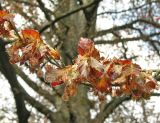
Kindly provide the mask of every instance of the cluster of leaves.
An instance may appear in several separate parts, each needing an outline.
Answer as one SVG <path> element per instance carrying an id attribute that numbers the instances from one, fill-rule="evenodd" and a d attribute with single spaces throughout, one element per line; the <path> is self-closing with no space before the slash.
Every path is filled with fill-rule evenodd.
<path id="1" fill-rule="evenodd" d="M 96 95 L 99 95 L 99 97 L 104 96 L 108 94 L 115 96 L 128 95 L 135 99 L 148 98 L 153 90 L 157 88 L 157 84 L 155 80 L 151 76 L 150 74 L 143 72 L 140 66 L 131 62 L 130 60 L 122 60 L 114 58 L 115 59 L 108 59 L 101 57 L 99 51 L 95 47 L 93 41 L 85 38 L 81 38 L 79 42 L 77 50 L 79 56 L 74 60 L 74 64 L 63 67 L 59 67 L 58 65 L 48 64 L 43 65 L 45 68 L 45 80 L 51 83 L 51 86 L 57 86 L 55 85 L 65 84 L 65 87 L 63 97 L 64 100 L 68 100 L 70 96 L 75 95 L 79 84 L 86 84 L 91 86 Z M 10 47 L 8 48 L 8 52 L 10 56 L 10 63 L 18 63 L 23 64 L 27 62 L 33 72 L 43 66 L 41 65 L 46 59 L 55 60 L 55 59 L 60 61 L 60 56 L 58 52 L 44 43 L 38 31 L 30 29 L 21 30 L 20 33 L 17 31 L 11 19 L 14 16 L 5 11 L 0 11 L 0 35 L 14 40 Z"/>
<path id="2" fill-rule="evenodd" d="M 114 96 L 128 95 L 135 99 L 146 98 L 150 96 L 152 90 L 156 88 L 157 85 L 154 79 L 148 74 L 142 71 L 142 70 L 139 65 L 133 63 L 129 60 L 110 59 L 106 59 L 102 57 L 100 57 L 100 55 L 98 51 L 95 47 L 93 41 L 89 40 L 90 39 L 81 38 L 78 45 L 78 56 L 75 60 L 73 65 L 67 66 L 65 68 L 61 69 L 57 68 L 58 69 L 51 69 L 47 72 L 46 76 L 46 80 L 50 82 L 58 81 L 62 83 L 63 81 L 66 85 L 66 89 L 64 94 L 64 98 L 66 99 L 70 96 L 74 95 L 77 89 L 78 85 L 82 83 L 91 85 L 95 93 L 96 94 L 100 96 L 98 97 L 102 97 L 102 95 L 110 94 Z"/>
<path id="3" fill-rule="evenodd" d="M 38 68 L 39 68 L 41 63 L 43 63 L 44 59 L 51 57 L 51 58 L 56 59 L 60 59 L 60 56 L 58 52 L 44 43 L 44 42 L 40 36 L 39 32 L 35 30 L 31 29 L 25 29 L 20 31 L 20 34 L 17 30 L 12 20 L 14 16 L 7 11 L 0 11 L 0 36 L 10 38 L 8 39 L 13 41 L 11 45 L 7 50 L 10 57 L 10 62 L 14 64 L 20 62 L 21 65 L 25 63 L 26 61 L 29 64 L 31 71 L 35 71 L 37 67 Z"/>

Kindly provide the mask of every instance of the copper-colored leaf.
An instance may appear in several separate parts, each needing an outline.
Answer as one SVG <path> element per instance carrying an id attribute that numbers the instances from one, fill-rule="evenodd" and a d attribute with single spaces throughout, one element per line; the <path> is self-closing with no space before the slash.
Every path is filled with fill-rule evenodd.
<path id="1" fill-rule="evenodd" d="M 0 10 L 0 20 L 4 19 L 8 21 L 11 21 L 12 22 L 14 15 L 9 13 L 8 11 L 4 10 Z"/>
<path id="2" fill-rule="evenodd" d="M 96 89 L 97 89 L 102 92 L 106 92 L 110 91 L 111 88 L 109 86 L 109 81 L 107 77 L 106 76 L 102 76 L 99 80 L 99 81 L 96 82 Z"/>
<path id="3" fill-rule="evenodd" d="M 123 65 L 128 65 L 132 63 L 131 60 L 122 60 L 116 59 L 115 62 L 116 63 Z"/>
<path id="4" fill-rule="evenodd" d="M 9 14 L 9 12 L 4 10 L 0 10 L 0 18 L 2 18 Z"/>
<path id="5" fill-rule="evenodd" d="M 93 41 L 92 41 L 89 39 L 85 38 L 81 38 L 78 44 L 78 54 L 82 55 L 83 57 L 83 55 L 90 56 L 95 57 L 93 58 L 99 59 L 100 57 L 100 55 L 98 51 L 95 47 Z"/>
<path id="6" fill-rule="evenodd" d="M 81 38 L 78 44 L 78 53 L 83 56 L 84 55 L 87 53 L 91 51 L 91 50 L 94 46 L 93 42 L 90 40 L 85 38 Z"/>
<path id="7" fill-rule="evenodd" d="M 63 81 L 57 81 L 59 82 L 55 81 L 50 83 L 52 87 L 54 87 L 58 85 L 60 85 L 64 83 Z"/>
<path id="8" fill-rule="evenodd" d="M 40 35 L 38 31 L 31 29 L 25 29 L 21 31 L 22 34 L 25 41 L 25 42 L 29 43 L 33 42 L 37 42 L 37 43 L 41 41 L 42 41 L 40 37 Z"/>
<path id="9" fill-rule="evenodd" d="M 98 71 L 103 72 L 104 70 L 104 66 L 101 62 L 96 59 L 92 57 L 90 57 L 89 62 L 90 66 Z"/>
<path id="10" fill-rule="evenodd" d="M 119 84 L 120 85 L 126 82 L 126 77 L 123 75 L 121 75 L 121 76 L 110 82 L 113 84 Z"/>
<path id="11" fill-rule="evenodd" d="M 48 52 L 48 54 L 51 58 L 59 60 L 60 59 L 60 55 L 59 52 L 52 48 L 48 48 L 47 54 Z"/>
<path id="12" fill-rule="evenodd" d="M 123 75 L 124 74 L 127 76 L 132 74 L 137 75 L 139 75 L 141 71 L 141 67 L 139 65 L 135 64 L 131 64 L 123 66 L 122 71 L 123 71 Z"/>
<path id="13" fill-rule="evenodd" d="M 78 70 L 81 76 L 85 78 L 88 78 L 90 70 L 90 67 L 88 62 L 88 58 L 83 56 L 81 56 L 83 57 L 79 56 L 76 62 L 76 63 L 78 66 Z"/>
<path id="14" fill-rule="evenodd" d="M 145 87 L 150 90 L 155 89 L 157 85 L 154 81 L 147 81 L 149 82 L 145 83 Z"/>

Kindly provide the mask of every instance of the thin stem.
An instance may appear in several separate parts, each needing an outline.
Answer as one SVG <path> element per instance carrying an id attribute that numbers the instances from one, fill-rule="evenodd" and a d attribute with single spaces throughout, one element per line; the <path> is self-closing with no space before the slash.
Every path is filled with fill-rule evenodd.
<path id="1" fill-rule="evenodd" d="M 48 56 L 46 56 L 47 60 L 52 64 L 57 66 L 58 68 L 62 68 L 62 66 L 56 61 L 54 59 L 51 60 Z M 52 60 L 53 60 L 55 61 L 53 62 Z"/>
<path id="2" fill-rule="evenodd" d="M 15 32 L 19 39 L 23 42 L 23 40 L 19 34 L 17 29 L 14 25 L 14 24 L 11 23 L 13 22 L 8 21 L 12 28 Z"/>

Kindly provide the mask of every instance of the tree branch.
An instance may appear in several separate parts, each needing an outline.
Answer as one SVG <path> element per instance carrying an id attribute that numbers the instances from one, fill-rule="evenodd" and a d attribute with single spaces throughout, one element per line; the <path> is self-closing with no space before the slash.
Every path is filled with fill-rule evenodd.
<path id="1" fill-rule="evenodd" d="M 139 22 L 148 24 L 153 26 L 157 28 L 160 28 L 160 24 L 156 23 L 152 21 L 142 19 L 139 19 L 135 20 L 129 23 L 119 26 L 115 26 L 109 29 L 99 31 L 94 35 L 90 37 L 93 38 L 94 38 L 102 36 L 108 34 L 106 33 L 111 33 L 115 31 L 118 31 L 123 29 L 132 28 L 134 24 L 138 23 Z"/>
<path id="2" fill-rule="evenodd" d="M 159 49 L 156 44 L 155 42 L 158 42 L 160 46 L 160 42 L 158 41 L 157 41 L 150 39 L 150 43 L 151 45 L 158 55 L 160 58 L 160 54 Z"/>
<path id="3" fill-rule="evenodd" d="M 1 58 L 0 63 L 0 70 L 4 76 L 5 76 L 9 83 L 11 87 L 11 89 L 13 93 L 16 105 L 18 118 L 19 119 L 19 123 L 25 123 L 29 122 L 27 121 L 29 117 L 30 113 L 28 111 L 25 106 L 24 97 L 23 93 L 21 91 L 20 84 L 19 84 L 17 79 L 16 76 L 15 72 L 12 66 L 9 62 L 9 60 L 7 52 L 5 50 L 5 43 L 1 38 L 0 41 L 0 60 Z"/>
<path id="4" fill-rule="evenodd" d="M 43 105 L 39 102 L 37 101 L 26 92 L 23 88 L 24 87 L 21 87 L 25 100 L 40 112 L 45 115 L 50 119 L 52 123 L 55 122 L 55 117 L 56 119 L 54 112 L 53 112 L 47 108 L 47 107 Z"/>
<path id="5" fill-rule="evenodd" d="M 52 95 L 47 91 L 43 89 L 39 86 L 33 81 L 19 68 L 15 65 L 14 66 L 14 67 L 16 71 L 16 72 L 29 86 L 35 91 L 39 94 L 43 96 L 49 101 L 54 104 L 55 104 L 55 98 L 59 97 L 57 98 L 61 98 L 56 95 Z"/>
<path id="6" fill-rule="evenodd" d="M 158 0 L 154 1 L 150 1 L 147 3 L 145 3 L 141 5 L 136 7 L 123 10 L 117 11 L 105 11 L 98 14 L 96 15 L 100 16 L 98 15 L 111 14 L 117 14 L 130 11 L 135 10 L 141 9 L 142 8 L 148 5 L 149 4 L 154 3 L 158 3 Z"/>
<path id="7" fill-rule="evenodd" d="M 121 97 L 116 97 L 113 99 L 103 107 L 103 110 L 102 108 L 99 114 L 98 113 L 95 119 L 93 119 L 92 123 L 103 123 L 108 116 L 120 105 L 125 101 L 129 101 L 131 98 L 128 96 L 125 96 Z M 160 93 L 152 93 L 151 96 L 160 96 Z"/>
<path id="8" fill-rule="evenodd" d="M 136 41 L 142 40 L 150 42 L 159 43 L 157 41 L 151 40 L 150 39 L 150 38 L 155 36 L 160 35 L 160 32 L 156 33 L 153 33 L 149 35 L 142 35 L 138 37 L 126 38 L 117 39 L 111 40 L 105 40 L 95 41 L 95 44 L 116 44 L 122 42 Z"/>
<path id="9" fill-rule="evenodd" d="M 118 97 L 112 100 L 108 103 L 106 105 L 102 111 L 98 114 L 97 114 L 96 118 L 91 122 L 93 123 L 103 123 L 104 121 L 114 110 L 115 109 L 121 104 L 122 104 L 122 102 L 130 100 L 132 98 L 125 96 L 121 97 Z"/>
<path id="10" fill-rule="evenodd" d="M 76 9 L 63 14 L 63 15 L 60 16 L 55 19 L 47 24 L 38 31 L 41 33 L 42 33 L 52 25 L 53 25 L 60 20 L 65 18 L 71 15 L 76 13 L 77 12 L 81 10 L 83 10 L 95 4 L 96 2 L 97 4 L 97 0 L 94 1 L 87 5 L 82 5 L 84 6 L 79 7 Z M 98 0 L 100 1 L 102 0 Z"/>
<path id="11" fill-rule="evenodd" d="M 38 3 L 40 8 L 44 14 L 47 20 L 50 21 L 51 19 L 50 15 L 48 13 L 47 9 L 45 7 L 43 2 L 41 1 L 43 0 L 36 0 Z"/>

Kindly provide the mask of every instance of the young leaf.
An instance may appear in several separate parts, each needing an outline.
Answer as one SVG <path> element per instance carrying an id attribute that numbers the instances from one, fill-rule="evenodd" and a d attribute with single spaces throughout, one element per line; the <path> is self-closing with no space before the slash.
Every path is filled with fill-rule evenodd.
<path id="1" fill-rule="evenodd" d="M 100 57 L 100 55 L 98 51 L 95 47 L 93 42 L 89 39 L 85 38 L 81 38 L 78 44 L 78 48 L 77 51 L 78 49 L 78 54 L 82 55 L 80 56 L 85 56 L 83 55 L 87 56 L 91 56 L 97 59 L 101 58 Z"/>
<path id="2" fill-rule="evenodd" d="M 31 29 L 25 29 L 21 31 L 22 36 L 23 36 L 24 41 L 26 44 L 34 42 L 34 43 L 38 43 L 43 41 L 42 40 L 38 31 Z"/>

